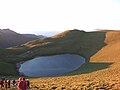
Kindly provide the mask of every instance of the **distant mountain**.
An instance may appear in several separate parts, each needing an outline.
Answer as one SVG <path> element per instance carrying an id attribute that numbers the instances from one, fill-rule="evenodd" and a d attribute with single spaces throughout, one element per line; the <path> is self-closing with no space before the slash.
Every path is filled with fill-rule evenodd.
<path id="1" fill-rule="evenodd" d="M 39 38 L 37 39 L 42 38 L 46 38 L 46 36 L 42 35 L 29 34 L 20 34 L 26 37 Z"/>
<path id="2" fill-rule="evenodd" d="M 32 40 L 39 39 L 35 37 L 26 37 L 9 29 L 0 29 L 0 48 L 6 48 L 18 45 L 20 45 Z"/>

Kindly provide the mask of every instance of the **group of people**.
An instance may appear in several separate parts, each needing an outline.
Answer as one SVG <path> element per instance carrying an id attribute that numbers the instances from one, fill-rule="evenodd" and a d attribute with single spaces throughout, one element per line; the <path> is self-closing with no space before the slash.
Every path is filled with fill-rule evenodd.
<path id="1" fill-rule="evenodd" d="M 21 77 L 17 80 L 7 80 L 4 78 L 3 77 L 0 81 L 0 86 L 1 88 L 5 88 L 7 90 L 7 89 L 13 87 L 11 88 L 15 87 L 19 90 L 29 90 L 30 88 L 30 82 L 27 78 L 27 80 L 23 77 Z"/>
<path id="2" fill-rule="evenodd" d="M 0 87 L 3 88 L 7 88 L 5 89 L 10 88 L 11 84 L 11 82 L 12 81 L 3 79 L 1 80 L 0 81 Z M 14 81 L 13 79 L 12 83 Z"/>

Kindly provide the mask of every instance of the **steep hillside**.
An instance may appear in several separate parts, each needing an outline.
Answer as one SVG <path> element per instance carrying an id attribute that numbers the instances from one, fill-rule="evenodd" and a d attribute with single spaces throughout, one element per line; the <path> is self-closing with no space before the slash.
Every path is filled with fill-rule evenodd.
<path id="1" fill-rule="evenodd" d="M 41 89 L 48 89 L 55 88 L 59 90 L 65 89 L 70 90 L 68 89 L 77 90 L 120 90 L 120 40 L 120 31 L 110 30 L 103 30 L 101 31 L 85 33 L 83 33 L 87 35 L 80 35 L 78 40 L 80 40 L 81 37 L 83 41 L 80 41 L 82 42 L 78 44 L 81 48 L 82 46 L 82 52 L 81 49 L 79 49 L 77 54 L 78 54 L 88 58 L 86 59 L 89 59 L 89 63 L 84 64 L 83 66 L 76 70 L 68 73 L 65 75 L 67 76 L 61 77 L 45 78 L 31 79 L 32 83 L 32 86 L 30 86 L 34 89 L 38 88 Z M 57 39 L 57 37 L 64 36 L 63 34 L 59 34 L 55 36 L 52 38 Z M 72 44 L 74 45 L 69 44 L 72 49 L 76 47 L 76 43 Z M 78 32 L 74 35 L 76 36 L 78 33 Z M 29 42 L 28 47 L 29 45 L 31 46 Z M 82 43 L 84 44 L 81 44 Z M 80 52 L 82 53 L 79 53 Z M 71 76 L 68 76 L 69 75 Z M 43 86 L 45 87 L 42 87 Z"/>
<path id="2" fill-rule="evenodd" d="M 26 42 L 37 39 L 38 38 L 29 37 L 25 37 L 9 29 L 0 29 L 0 48 L 7 48 L 13 46 L 15 46 L 26 43 Z"/>
<path id="3" fill-rule="evenodd" d="M 9 74 L 11 73 L 12 76 L 13 72 L 15 73 L 15 70 L 13 66 L 14 64 L 12 66 L 11 62 L 18 62 L 24 60 L 28 60 L 35 57 L 45 55 L 51 55 L 68 53 L 72 53 L 80 55 L 86 58 L 87 63 L 86 63 L 81 67 L 74 71 L 64 74 L 66 75 L 62 77 L 42 78 L 38 78 L 30 79 L 31 81 L 31 87 L 33 90 L 36 89 L 51 90 L 49 89 L 55 88 L 59 90 L 64 90 L 62 89 L 71 90 L 120 90 L 120 40 L 120 31 L 110 30 L 106 30 L 90 32 L 86 32 L 77 30 L 70 30 L 63 32 L 52 37 L 43 39 L 34 40 L 20 46 L 15 47 L 7 49 L 2 49 L 0 53 L 4 54 L 0 56 L 1 63 L 0 67 L 5 68 L 3 65 L 5 65 L 9 64 L 11 71 Z M 2 69 L 0 73 L 5 74 L 7 74 Z M 6 57 L 3 56 L 7 55 L 6 56 Z"/>
<path id="4" fill-rule="evenodd" d="M 30 57 L 34 57 L 42 55 L 52 55 L 56 54 L 71 53 L 78 54 L 84 56 L 87 60 L 88 62 L 90 57 L 91 56 L 93 55 L 104 46 L 107 44 L 104 43 L 105 37 L 105 32 L 87 32 L 76 30 L 69 30 L 64 32 L 63 32 L 52 37 L 43 39 L 39 39 L 37 40 L 31 41 L 21 46 L 22 48 L 23 46 L 23 49 L 27 47 L 29 48 L 29 52 L 26 52 L 21 56 L 26 58 L 32 56 Z"/>

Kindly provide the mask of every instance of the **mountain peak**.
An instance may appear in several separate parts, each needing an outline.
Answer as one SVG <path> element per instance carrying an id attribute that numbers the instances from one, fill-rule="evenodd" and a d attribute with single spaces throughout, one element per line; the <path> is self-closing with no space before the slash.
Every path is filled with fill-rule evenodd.
<path id="1" fill-rule="evenodd" d="M 58 34 L 54 36 L 51 37 L 54 38 L 63 37 L 67 35 L 76 34 L 85 33 L 85 31 L 83 30 L 74 29 L 72 30 L 67 30 Z"/>
<path id="2" fill-rule="evenodd" d="M 8 27 L 7 29 L 0 29 L 1 34 L 2 33 L 9 34 L 18 34 L 12 30 L 11 31 Z"/>

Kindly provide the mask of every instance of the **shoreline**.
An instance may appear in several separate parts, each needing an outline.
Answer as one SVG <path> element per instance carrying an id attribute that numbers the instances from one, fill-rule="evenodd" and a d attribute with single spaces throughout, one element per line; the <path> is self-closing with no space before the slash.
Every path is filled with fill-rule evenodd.
<path id="1" fill-rule="evenodd" d="M 25 76 L 25 74 L 24 73 L 19 71 L 19 70 L 21 66 L 21 64 L 22 64 L 26 61 L 23 61 L 16 63 L 16 72 L 17 72 L 19 76 Z"/>

